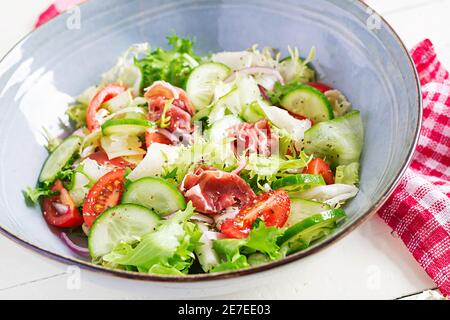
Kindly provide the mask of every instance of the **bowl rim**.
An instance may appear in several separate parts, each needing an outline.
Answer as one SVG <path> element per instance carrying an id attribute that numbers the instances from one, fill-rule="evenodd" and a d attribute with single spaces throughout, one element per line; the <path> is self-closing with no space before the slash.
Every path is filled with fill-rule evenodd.
<path id="1" fill-rule="evenodd" d="M 415 79 L 418 110 L 418 119 L 416 124 L 413 142 L 408 151 L 408 155 L 403 164 L 400 170 L 376 203 L 373 204 L 370 209 L 346 227 L 341 232 L 330 236 L 311 247 L 305 250 L 275 261 L 262 265 L 249 268 L 232 271 L 216 273 L 194 274 L 187 276 L 169 276 L 148 274 L 107 268 L 85 261 L 52 252 L 25 240 L 9 231 L 0 224 L 0 233 L 22 246 L 60 263 L 77 266 L 85 270 L 96 272 L 112 276 L 117 276 L 121 278 L 137 280 L 145 280 L 146 282 L 165 283 L 190 283 L 223 280 L 265 272 L 291 263 L 311 255 L 320 251 L 342 239 L 367 220 L 383 205 L 394 191 L 410 164 L 420 136 L 420 130 L 422 125 L 423 107 L 422 92 L 418 73 L 411 56 L 405 45 L 397 33 L 384 17 L 362 0 L 358 0 L 355 4 L 363 7 L 366 11 L 370 10 L 380 18 L 382 22 L 391 33 L 403 52 L 407 58 L 409 67 L 411 70 Z M 17 47 L 27 38 L 35 33 L 36 29 L 33 29 L 24 36 L 12 47 L 7 52 L 0 60 L 0 64 L 6 59 L 13 50 Z M 83 6 L 91 1 L 89 0 L 77 6 Z M 56 16 L 53 20 L 59 19 Z"/>

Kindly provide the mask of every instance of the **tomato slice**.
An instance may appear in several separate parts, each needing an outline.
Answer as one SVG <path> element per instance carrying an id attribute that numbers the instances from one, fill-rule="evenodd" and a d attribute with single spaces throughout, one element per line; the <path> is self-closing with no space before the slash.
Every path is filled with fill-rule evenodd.
<path id="1" fill-rule="evenodd" d="M 90 227 L 98 216 L 104 211 L 109 208 L 117 205 L 120 201 L 124 189 L 125 175 L 125 169 L 114 169 L 114 170 L 106 174 L 99 179 L 88 192 L 86 199 L 83 205 L 83 214 L 84 222 Z"/>
<path id="2" fill-rule="evenodd" d="M 108 156 L 105 151 L 98 151 L 93 153 L 86 158 L 88 158 L 95 161 L 100 165 L 110 165 L 114 166 L 118 168 L 126 168 L 128 167 L 133 168 L 136 166 L 135 165 L 127 161 L 121 157 L 118 157 L 113 159 L 109 159 Z"/>
<path id="3" fill-rule="evenodd" d="M 171 140 L 162 134 L 161 133 L 150 130 L 147 130 L 145 134 L 145 138 L 147 150 L 149 148 L 152 143 L 158 143 L 162 144 L 171 145 L 172 144 Z"/>
<path id="4" fill-rule="evenodd" d="M 52 192 L 59 192 L 59 195 L 49 196 L 45 197 L 42 204 L 43 208 L 43 213 L 44 217 L 48 224 L 56 227 L 65 228 L 70 228 L 80 226 L 83 222 L 83 218 L 71 197 L 69 193 L 64 187 L 60 180 L 56 180 L 52 188 Z"/>
<path id="5" fill-rule="evenodd" d="M 226 220 L 220 227 L 221 232 L 226 236 L 232 238 L 243 238 L 247 237 L 251 229 L 252 225 L 258 218 L 264 221 L 267 226 L 283 227 L 286 222 L 290 213 L 290 200 L 287 192 L 283 190 L 276 190 L 259 195 L 255 200 L 255 201 L 243 207 L 235 217 L 235 218 Z"/>
<path id="6" fill-rule="evenodd" d="M 315 158 L 309 162 L 307 167 L 305 168 L 304 173 L 313 174 L 319 174 L 323 176 L 324 180 L 327 184 L 334 184 L 334 176 L 332 170 L 331 170 L 329 165 L 323 160 L 319 158 Z"/>
<path id="7" fill-rule="evenodd" d="M 322 83 L 318 82 L 311 82 L 307 84 L 319 90 L 320 92 L 325 93 L 327 91 L 332 90 L 332 88 Z"/>
<path id="8" fill-rule="evenodd" d="M 126 91 L 125 87 L 115 84 L 106 84 L 103 88 L 99 89 L 95 96 L 91 100 L 87 110 L 86 122 L 89 130 L 92 131 L 100 127 L 100 125 L 96 119 L 96 113 L 100 108 L 102 104 L 110 100 L 120 94 Z"/>

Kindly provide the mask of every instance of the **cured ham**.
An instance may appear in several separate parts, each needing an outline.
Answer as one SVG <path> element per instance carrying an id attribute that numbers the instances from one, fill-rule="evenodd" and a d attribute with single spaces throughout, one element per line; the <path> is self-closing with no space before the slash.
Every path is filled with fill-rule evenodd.
<path id="1" fill-rule="evenodd" d="M 196 169 L 194 173 L 188 174 L 185 178 L 181 186 L 183 192 L 186 199 L 192 202 L 197 211 L 206 214 L 216 214 L 229 207 L 238 204 L 243 204 L 251 202 L 256 196 L 253 191 L 247 183 L 235 173 L 230 173 L 221 171 L 215 168 L 203 166 Z"/>
<path id="2" fill-rule="evenodd" d="M 181 136 L 192 131 L 191 118 L 195 111 L 186 94 L 182 89 L 173 86 L 163 81 L 158 81 L 146 90 L 145 97 L 149 103 L 149 110 L 148 119 L 156 122 L 164 119 L 168 122 L 163 124 L 168 131 Z M 170 100 L 172 100 L 171 104 L 167 109 L 166 104 Z"/>
<path id="3" fill-rule="evenodd" d="M 264 156 L 270 156 L 276 145 L 276 137 L 271 132 L 270 126 L 268 120 L 261 120 L 254 123 L 240 123 L 228 129 L 228 133 L 231 138 L 234 138 L 233 145 L 233 149 L 236 155 L 240 155 L 244 154 L 247 155 L 251 153 L 257 153 Z"/>

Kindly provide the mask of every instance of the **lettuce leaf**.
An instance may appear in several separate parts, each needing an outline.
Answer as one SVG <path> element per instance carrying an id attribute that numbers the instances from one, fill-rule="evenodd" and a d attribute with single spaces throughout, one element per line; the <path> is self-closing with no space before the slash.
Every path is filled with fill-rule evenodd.
<path id="1" fill-rule="evenodd" d="M 62 143 L 62 139 L 59 138 L 53 135 L 49 130 L 44 127 L 43 129 L 45 138 L 47 141 L 47 143 L 46 148 L 49 153 L 51 153 L 56 150 L 57 147 Z"/>
<path id="2" fill-rule="evenodd" d="M 57 193 L 51 191 L 49 188 L 45 187 L 31 188 L 33 187 L 27 187 L 23 192 L 24 197 L 27 205 L 32 206 L 36 204 L 39 201 L 40 197 L 45 196 L 56 195 Z"/>
<path id="3" fill-rule="evenodd" d="M 341 165 L 336 168 L 335 182 L 338 184 L 342 184 L 357 185 L 359 182 L 359 166 L 360 166 L 358 162 L 356 162 L 346 165 Z"/>
<path id="4" fill-rule="evenodd" d="M 69 118 L 74 124 L 77 129 L 86 125 L 86 119 L 87 105 L 81 103 L 77 103 L 70 106 L 66 111 L 66 113 Z"/>
<path id="5" fill-rule="evenodd" d="M 186 174 L 197 165 L 201 164 L 215 167 L 221 170 L 227 171 L 231 171 L 238 165 L 238 161 L 233 151 L 230 146 L 231 140 L 226 139 L 217 142 L 207 141 L 204 137 L 196 136 L 193 143 L 188 146 L 183 146 L 179 147 L 178 154 L 174 161 L 164 163 L 162 167 L 163 168 L 163 172 L 162 176 L 169 177 L 177 183 L 181 183 Z"/>
<path id="6" fill-rule="evenodd" d="M 295 158 L 288 156 L 284 159 L 274 155 L 267 157 L 256 154 L 250 154 L 246 165 L 241 175 L 241 177 L 245 179 L 255 191 L 262 190 L 266 191 L 264 185 L 266 184 L 270 185 L 273 181 L 291 174 L 289 171 L 294 170 L 298 170 L 306 167 L 311 157 L 302 152 Z"/>
<path id="7" fill-rule="evenodd" d="M 147 54 L 149 50 L 149 47 L 147 43 L 139 43 L 131 46 L 120 56 L 114 66 L 102 75 L 101 80 L 101 86 L 108 83 L 119 83 L 129 88 L 132 92 L 134 96 L 138 96 L 140 92 L 142 80 L 142 74 L 140 68 L 135 65 L 135 60 L 141 58 Z"/>
<path id="8" fill-rule="evenodd" d="M 121 268 L 126 267 L 136 267 L 140 272 L 177 275 L 187 273 L 195 257 L 193 251 L 197 245 L 202 234 L 197 225 L 187 220 L 194 214 L 194 209 L 192 203 L 188 203 L 187 208 L 183 211 L 179 211 L 170 218 L 161 222 L 155 231 L 144 235 L 138 243 L 132 244 L 120 244 L 110 253 L 103 257 L 103 261 L 109 265 Z"/>
<path id="9" fill-rule="evenodd" d="M 167 37 L 168 44 L 173 48 L 169 50 L 158 48 L 148 53 L 142 60 L 135 59 L 135 64 L 142 72 L 141 90 L 149 86 L 154 82 L 158 80 L 163 80 L 168 82 L 175 86 L 184 88 L 188 77 L 193 68 L 197 66 L 200 59 L 193 51 L 193 41 L 188 38 L 180 38 L 175 33 Z"/>
<path id="10" fill-rule="evenodd" d="M 288 93 L 304 85 L 298 82 L 294 81 L 295 82 L 291 82 L 284 85 L 278 82 L 275 84 L 274 89 L 270 92 L 268 94 L 271 101 L 273 105 L 279 105 L 281 101 L 282 98 Z"/>
<path id="11" fill-rule="evenodd" d="M 213 243 L 213 247 L 221 259 L 221 263 L 212 269 L 211 272 L 220 272 L 240 269 L 250 267 L 250 263 L 247 258 L 248 254 L 252 256 L 257 253 L 262 254 L 269 260 L 276 260 L 282 258 L 282 254 L 277 243 L 278 238 L 283 234 L 284 229 L 275 227 L 267 227 L 263 221 L 258 220 L 253 228 L 250 232 L 248 238 L 242 239 L 227 239 L 215 240 Z M 261 261 L 261 257 L 257 260 Z"/>

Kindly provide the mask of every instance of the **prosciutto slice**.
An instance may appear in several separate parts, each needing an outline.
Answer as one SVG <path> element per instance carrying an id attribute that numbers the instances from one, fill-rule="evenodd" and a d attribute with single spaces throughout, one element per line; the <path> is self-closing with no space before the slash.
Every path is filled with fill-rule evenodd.
<path id="1" fill-rule="evenodd" d="M 270 126 L 268 120 L 261 120 L 254 123 L 244 123 L 238 124 L 228 129 L 229 137 L 234 138 L 232 147 L 236 155 L 240 156 L 243 154 L 247 155 L 251 153 L 256 153 L 265 156 L 270 156 L 276 146 L 277 141 L 275 136 L 271 132 Z"/>
<path id="2" fill-rule="evenodd" d="M 247 183 L 235 173 L 224 172 L 212 167 L 203 166 L 196 169 L 194 173 L 187 174 L 181 186 L 183 192 L 186 199 L 192 202 L 197 211 L 206 214 L 216 214 L 229 207 L 237 204 L 241 205 L 249 203 L 254 200 L 256 196 L 253 191 Z"/>
<path id="3" fill-rule="evenodd" d="M 191 123 L 191 117 L 195 112 L 195 111 L 186 94 L 182 89 L 173 86 L 163 81 L 157 81 L 149 88 L 145 94 L 145 98 L 149 101 L 149 110 L 148 119 L 152 121 L 157 121 L 161 118 L 164 111 L 164 107 L 167 101 L 173 99 L 172 103 L 166 114 L 166 118 L 170 118 L 169 124 L 167 130 L 182 137 L 185 133 L 191 133 L 193 129 Z"/>

